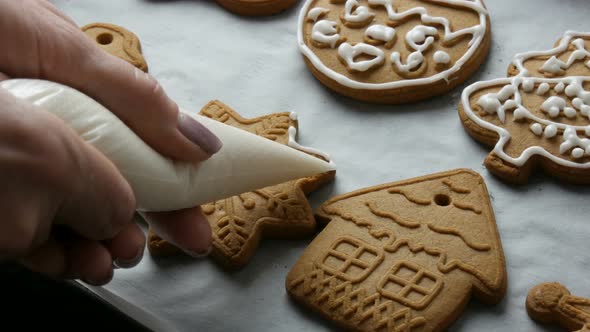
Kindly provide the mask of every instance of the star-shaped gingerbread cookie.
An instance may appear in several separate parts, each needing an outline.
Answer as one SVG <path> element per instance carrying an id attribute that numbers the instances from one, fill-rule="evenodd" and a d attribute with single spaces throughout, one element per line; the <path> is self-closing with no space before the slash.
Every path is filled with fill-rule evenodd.
<path id="1" fill-rule="evenodd" d="M 277 238 L 291 238 L 305 236 L 314 232 L 316 225 L 312 210 L 305 195 L 317 189 L 321 185 L 333 179 L 336 173 L 331 172 L 316 176 L 304 178 L 257 190 L 203 205 L 202 209 L 212 228 L 213 234 L 213 247 L 212 256 L 225 267 L 236 268 L 243 266 L 250 260 L 262 237 Z M 327 156 L 316 150 L 304 147 L 296 143 L 295 139 L 298 123 L 295 113 L 276 113 L 252 119 L 246 119 L 219 101 L 212 101 L 201 110 L 200 114 L 277 142 L 303 151 L 327 160 Z M 148 247 L 152 255 L 158 256 L 174 254 L 180 251 L 150 231 L 148 239 Z"/>

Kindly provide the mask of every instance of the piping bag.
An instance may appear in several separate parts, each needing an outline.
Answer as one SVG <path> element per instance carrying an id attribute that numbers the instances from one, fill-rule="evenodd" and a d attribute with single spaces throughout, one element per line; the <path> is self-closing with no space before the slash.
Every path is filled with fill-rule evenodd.
<path id="1" fill-rule="evenodd" d="M 170 211 L 188 208 L 226 198 L 246 192 L 304 177 L 315 175 L 334 170 L 333 164 L 294 149 L 191 112 L 181 111 L 199 121 L 215 134 L 223 143 L 222 149 L 207 160 L 198 164 L 174 161 L 161 155 L 143 141 L 117 117 L 103 106 L 88 96 L 70 87 L 49 81 L 29 79 L 14 79 L 0 82 L 0 88 L 4 88 L 17 97 L 39 106 L 57 116 L 78 133 L 82 139 L 96 148 L 112 161 L 130 185 L 135 194 L 139 211 Z"/>

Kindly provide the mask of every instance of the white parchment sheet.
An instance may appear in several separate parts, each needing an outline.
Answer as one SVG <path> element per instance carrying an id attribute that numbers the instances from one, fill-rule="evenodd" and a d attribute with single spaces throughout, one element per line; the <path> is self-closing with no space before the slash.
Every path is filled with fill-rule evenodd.
<path id="1" fill-rule="evenodd" d="M 199 0 L 174 1 L 154 0 L 53 0 L 55 4 L 81 25 L 93 22 L 109 22 L 124 26 L 139 35 L 152 74 L 158 79 L 171 97 L 186 109 L 197 111 L 211 99 L 220 99 L 248 118 L 272 112 L 296 111 L 300 118 L 300 142 L 330 153 L 338 167 L 337 180 L 310 197 L 314 207 L 330 197 L 360 188 L 461 167 L 471 168 L 483 174 L 491 195 L 507 261 L 509 288 L 505 300 L 494 307 L 472 302 L 451 331 L 559 331 L 534 324 L 526 314 L 524 302 L 528 290 L 539 282 L 560 281 L 576 294 L 590 296 L 590 251 L 589 188 L 565 185 L 543 175 L 534 177 L 527 186 L 511 187 L 495 179 L 481 164 L 489 149 L 478 144 L 465 133 L 457 115 L 457 106 L 462 86 L 443 96 L 412 105 L 398 106 L 377 106 L 354 101 L 329 92 L 308 71 L 296 46 L 296 20 L 301 3 L 291 10 L 276 17 L 251 19 L 238 17 L 225 11 L 213 1 Z M 147 252 L 140 266 L 129 270 L 117 270 L 112 284 L 94 290 L 102 297 L 152 329 L 167 331 L 327 331 L 335 328 L 290 301 L 284 289 L 285 276 L 309 242 L 312 238 L 296 241 L 264 241 L 249 265 L 240 271 L 227 273 L 208 260 L 195 260 L 185 257 L 153 260 Z M 487 62 L 467 83 L 504 76 L 512 55 L 518 52 L 548 49 L 567 30 L 590 30 L 590 0 L 486 0 L 492 19 L 493 43 Z"/>

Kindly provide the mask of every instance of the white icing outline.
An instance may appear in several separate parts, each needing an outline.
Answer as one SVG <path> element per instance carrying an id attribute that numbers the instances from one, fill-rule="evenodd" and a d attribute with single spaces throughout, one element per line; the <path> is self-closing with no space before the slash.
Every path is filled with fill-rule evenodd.
<path id="1" fill-rule="evenodd" d="M 524 81 L 531 80 L 535 83 L 541 83 L 545 82 L 549 84 L 563 82 L 567 84 L 576 83 L 581 83 L 590 81 L 590 77 L 584 76 L 575 76 L 555 78 L 527 77 L 519 76 L 508 78 L 501 78 L 493 80 L 477 82 L 469 86 L 463 91 L 461 99 L 464 113 L 471 120 L 481 127 L 496 132 L 500 138 L 492 151 L 500 158 L 518 167 L 523 166 L 533 155 L 540 155 L 560 165 L 575 168 L 586 169 L 590 169 L 590 161 L 582 164 L 570 161 L 554 155 L 541 146 L 532 146 L 527 148 L 516 158 L 509 155 L 504 151 L 504 148 L 511 138 L 510 132 L 504 128 L 500 127 L 488 122 L 477 116 L 471 107 L 470 96 L 476 92 L 491 86 L 504 86 L 511 84 L 517 88 L 514 99 L 517 104 L 522 106 L 521 97 L 517 87 L 522 85 Z M 542 125 L 549 126 L 553 126 L 564 131 L 568 128 L 574 129 L 577 131 L 586 131 L 589 125 L 579 126 L 574 126 L 542 119 L 534 115 L 523 107 L 518 106 L 528 112 L 526 117 Z"/>
<path id="2" fill-rule="evenodd" d="M 327 162 L 332 165 L 335 165 L 328 154 L 317 149 L 301 145 L 296 140 L 297 134 L 297 130 L 294 126 L 290 126 L 288 130 L 289 137 L 287 145 L 292 148 L 299 150 L 306 153 L 319 156 L 323 158 Z M 289 118 L 294 121 L 298 120 L 297 112 L 290 112 Z"/>
<path id="3" fill-rule="evenodd" d="M 516 54 L 513 58 L 512 64 L 515 65 L 519 72 L 518 76 L 530 76 L 530 74 L 523 63 L 532 58 L 542 56 L 558 55 L 559 54 L 566 51 L 573 40 L 577 38 L 590 38 L 590 32 L 566 31 L 562 37 L 559 44 L 555 47 L 551 49 L 544 51 L 533 51 L 521 53 Z"/>
<path id="4" fill-rule="evenodd" d="M 324 75 L 344 86 L 355 89 L 386 90 L 410 86 L 427 85 L 442 80 L 448 81 L 449 77 L 460 70 L 465 63 L 470 59 L 479 47 L 483 40 L 487 29 L 487 24 L 488 12 L 485 8 L 481 0 L 424 0 L 435 3 L 463 7 L 479 12 L 480 24 L 467 28 L 453 32 L 451 30 L 449 20 L 443 17 L 433 17 L 428 15 L 424 7 L 415 7 L 404 12 L 400 13 L 394 13 L 392 7 L 384 4 L 390 18 L 394 17 L 398 19 L 413 15 L 419 14 L 423 23 L 435 23 L 444 25 L 445 35 L 444 40 L 449 40 L 464 34 L 472 34 L 473 36 L 470 42 L 468 51 L 452 66 L 446 70 L 429 77 L 414 79 L 407 79 L 391 82 L 374 84 L 355 81 L 335 71 L 324 65 L 317 55 L 306 45 L 303 30 L 309 9 L 315 0 L 306 0 L 299 14 L 297 36 L 299 49 L 313 65 L 314 67 Z M 373 5 L 380 4 L 376 0 L 372 0 L 368 2 Z M 391 4 L 395 0 L 386 0 Z"/>

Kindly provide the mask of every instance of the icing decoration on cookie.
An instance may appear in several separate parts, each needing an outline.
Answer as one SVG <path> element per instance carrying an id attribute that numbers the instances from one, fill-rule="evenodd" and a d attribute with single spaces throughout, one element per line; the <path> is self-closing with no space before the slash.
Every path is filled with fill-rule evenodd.
<path id="1" fill-rule="evenodd" d="M 590 77 L 544 78 L 532 78 L 514 77 L 512 78 L 498 79 L 486 82 L 478 82 L 466 88 L 463 93 L 461 102 L 462 110 L 469 119 L 481 127 L 495 132 L 500 136 L 493 153 L 514 166 L 523 166 L 533 155 L 540 155 L 560 165 L 577 168 L 590 168 L 590 160 L 580 160 L 580 157 L 573 158 L 567 158 L 571 153 L 572 147 L 578 147 L 585 150 L 589 142 L 586 137 L 580 138 L 576 135 L 586 135 L 586 129 L 590 122 L 588 117 L 581 117 L 576 108 L 590 110 L 590 93 L 584 89 L 583 85 L 590 85 Z M 518 111 L 527 121 L 527 127 L 536 124 L 545 128 L 543 137 L 547 139 L 560 135 L 564 143 L 558 150 L 551 149 L 551 144 L 540 140 L 539 145 L 526 147 L 516 155 L 510 155 L 504 149 L 519 126 L 512 125 L 506 115 L 508 110 Z M 531 92 L 524 92 L 524 82 L 532 82 L 538 87 L 543 84 L 554 86 L 560 83 L 566 86 L 564 94 L 547 96 L 538 109 L 528 109 L 524 106 L 531 97 L 538 94 Z M 472 96 L 479 91 L 486 91 L 490 89 L 501 91 L 497 93 L 490 92 L 474 100 Z M 563 119 L 581 119 L 576 123 L 569 123 Z M 479 107 L 487 115 L 483 116 L 472 105 Z M 489 116 L 497 115 L 498 122 Z M 576 150 L 574 156 L 579 156 L 580 152 Z M 517 118 L 513 113 L 512 120 Z M 569 107 L 570 104 L 577 107 Z M 540 131 L 536 129 L 536 135 Z M 508 97 L 513 98 L 506 101 Z"/>
<path id="2" fill-rule="evenodd" d="M 353 46 L 346 42 L 343 42 L 338 49 L 338 55 L 346 64 L 347 68 L 353 71 L 366 71 L 384 62 L 384 55 L 383 51 L 376 47 L 365 43 L 360 43 Z M 373 59 L 356 61 L 355 58 L 361 55 L 365 55 L 372 56 Z"/>
<path id="3" fill-rule="evenodd" d="M 345 4 L 345 10 L 342 19 L 346 24 L 352 27 L 361 27 L 367 24 L 372 20 L 375 15 L 365 6 L 360 6 L 357 0 L 347 0 Z"/>
<path id="4" fill-rule="evenodd" d="M 450 63 L 451 59 L 448 53 L 444 51 L 439 50 L 434 53 L 433 58 L 436 64 L 446 65 Z"/>
<path id="5" fill-rule="evenodd" d="M 588 50 L 590 43 L 590 33 L 584 33 L 567 31 L 556 46 L 550 50 L 521 53 L 515 56 L 508 74 L 517 76 L 475 83 L 465 89 L 461 97 L 460 114 L 467 129 L 476 139 L 488 144 L 496 144 L 493 150 L 486 160 L 486 166 L 497 175 L 509 181 L 525 182 L 533 167 L 533 163 L 539 163 L 557 176 L 575 182 L 590 182 L 590 174 L 585 174 L 590 167 L 590 136 L 587 129 L 590 124 L 590 71 L 586 64 L 590 56 Z M 490 98 L 501 92 L 509 90 L 514 92 L 506 102 L 500 98 Z"/>
<path id="6" fill-rule="evenodd" d="M 316 22 L 319 18 L 323 16 L 324 14 L 329 13 L 329 9 L 328 9 L 321 7 L 316 7 L 318 8 L 313 8 L 313 9 L 309 11 L 308 16 L 307 16 L 309 20 L 313 21 L 311 22 Z"/>
<path id="7" fill-rule="evenodd" d="M 526 301 L 526 308 L 528 313 L 531 318 L 539 322 L 561 325 L 569 331 L 586 332 L 590 331 L 590 299 L 572 295 L 566 287 L 558 283 L 544 283 L 536 286 L 529 291 Z"/>
<path id="8" fill-rule="evenodd" d="M 561 39 L 558 45 L 554 48 L 544 51 L 536 51 L 521 53 L 514 56 L 513 61 L 513 65 L 518 75 L 523 76 L 544 76 L 549 78 L 559 76 L 590 76 L 590 69 L 584 61 L 590 61 L 590 52 L 586 44 L 590 37 L 590 33 L 583 32 L 567 31 Z M 578 63 L 582 65 L 577 67 L 580 72 L 571 75 L 568 72 Z M 527 69 L 526 62 L 535 62 L 536 67 L 532 70 Z"/>
<path id="9" fill-rule="evenodd" d="M 378 24 L 369 26 L 365 32 L 365 36 L 367 37 L 369 43 L 370 42 L 382 43 L 386 44 L 386 47 L 391 47 L 390 43 L 394 41 L 396 32 L 394 28 Z"/>
<path id="10" fill-rule="evenodd" d="M 339 1 L 325 0 L 306 0 L 299 17 L 298 34 L 299 48 L 311 65 L 324 75 L 343 86 L 354 89 L 386 90 L 410 86 L 428 85 L 440 81 L 447 81 L 452 75 L 456 75 L 475 54 L 482 45 L 487 29 L 488 13 L 481 0 L 426 0 L 423 6 L 415 5 L 407 10 L 397 11 L 407 0 L 367 0 L 368 7 L 358 0 Z M 324 15 L 323 19 L 333 21 L 340 17 L 348 29 L 338 29 L 339 25 L 322 26 L 322 35 L 334 36 L 338 32 L 339 37 L 331 37 L 330 42 L 322 42 L 334 48 L 339 38 L 346 38 L 348 44 L 333 55 L 344 59 L 344 67 L 336 68 L 331 61 L 322 59 L 318 54 L 317 34 L 320 28 L 308 19 L 319 16 L 318 8 L 324 8 L 330 6 L 330 13 Z M 389 58 L 393 65 L 387 70 L 388 74 L 386 81 L 372 83 L 363 79 L 357 79 L 351 74 L 368 70 L 366 61 L 358 61 L 364 65 L 355 69 L 351 45 L 359 45 L 375 57 L 370 64 L 370 68 L 381 68 Z M 430 14 L 428 9 L 433 5 L 440 6 L 472 13 L 477 19 L 477 24 L 454 30 L 450 18 Z M 398 42 L 392 45 L 387 43 L 393 41 L 398 25 L 411 24 L 415 26 L 408 30 L 403 40 L 412 51 L 406 58 L 404 43 Z M 456 55 L 447 49 L 464 38 L 468 38 L 467 49 L 463 54 Z M 445 67 L 429 71 L 424 68 L 430 60 Z M 362 29 L 362 40 L 348 31 Z M 411 19 L 418 16 L 421 24 L 415 25 Z M 436 54 L 426 57 L 426 52 Z M 396 24 L 396 29 L 387 26 Z M 370 41 L 380 41 L 384 43 L 374 43 Z M 366 47 L 366 43 L 375 44 Z M 376 24 L 369 25 L 370 21 Z"/>
<path id="11" fill-rule="evenodd" d="M 312 40 L 316 42 L 320 47 L 324 47 L 327 45 L 332 48 L 335 48 L 336 44 L 337 44 L 341 37 L 338 33 L 338 26 L 336 22 L 332 21 L 324 20 L 320 20 L 314 24 L 312 31 Z"/>
<path id="12" fill-rule="evenodd" d="M 293 148 L 307 153 L 313 155 L 318 156 L 327 161 L 333 164 L 333 162 L 328 154 L 317 149 L 301 145 L 296 141 L 297 135 L 297 128 L 291 125 L 288 130 L 289 139 L 288 140 L 287 145 Z M 293 121 L 297 121 L 298 116 L 296 112 L 290 112 L 289 118 Z"/>
<path id="13" fill-rule="evenodd" d="M 453 170 L 447 172 L 366 188 L 330 199 L 318 209 L 318 220 L 326 224 L 321 233 L 313 240 L 287 276 L 286 287 L 289 294 L 299 303 L 329 319 L 345 330 L 358 331 L 377 331 L 434 332 L 445 331 L 459 315 L 472 295 L 487 303 L 497 303 L 503 298 L 506 290 L 506 270 L 503 251 L 488 193 L 483 179 L 475 172 L 468 170 Z"/>

